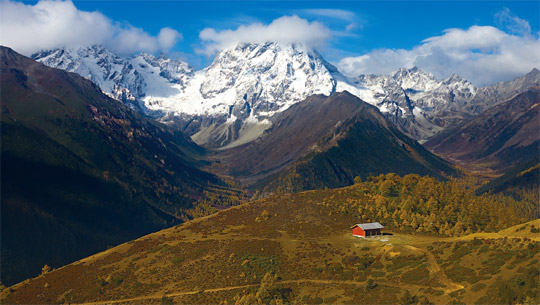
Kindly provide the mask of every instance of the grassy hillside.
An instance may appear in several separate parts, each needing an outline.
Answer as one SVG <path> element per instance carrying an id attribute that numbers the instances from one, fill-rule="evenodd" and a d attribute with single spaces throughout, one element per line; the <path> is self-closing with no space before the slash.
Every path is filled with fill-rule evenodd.
<path id="1" fill-rule="evenodd" d="M 161 304 L 278 304 L 283 303 L 324 304 L 399 304 L 446 304 L 450 303 L 487 304 L 533 303 L 538 299 L 540 244 L 537 229 L 540 225 L 538 220 L 501 231 L 495 235 L 473 237 L 461 231 L 441 232 L 452 237 L 435 233 L 411 234 L 411 226 L 399 223 L 414 223 L 414 213 L 408 213 L 396 223 L 386 223 L 383 216 L 372 215 L 380 208 L 392 209 L 392 204 L 363 205 L 368 198 L 392 200 L 395 195 L 383 182 L 398 179 L 389 175 L 341 189 L 306 192 L 277 196 L 244 204 L 149 235 L 6 289 L 1 294 L 2 303 L 16 303 Z M 468 202 L 476 197 L 467 190 L 458 188 L 451 191 L 455 205 L 441 202 L 442 211 L 447 206 L 457 213 L 446 213 L 448 223 L 457 223 L 470 206 Z M 350 225 L 370 220 L 380 220 L 386 227 L 382 237 L 362 239 L 351 237 Z M 411 197 L 425 193 L 435 195 L 438 186 L 452 188 L 452 182 L 442 183 L 433 179 L 409 176 L 400 179 L 413 181 L 408 186 Z M 503 203 L 478 199 L 478 213 L 475 218 L 490 219 Z M 497 221 L 483 230 L 494 232 L 522 221 L 510 208 L 504 222 Z M 416 207 L 410 206 L 411 211 L 422 210 L 419 197 Z M 437 211 L 436 218 L 443 217 Z"/>
<path id="2" fill-rule="evenodd" d="M 199 159 L 205 152 L 185 136 L 138 114 L 119 102 L 108 98 L 94 84 L 78 75 L 46 67 L 7 48 L 0 47 L 1 71 L 0 119 L 1 125 L 1 260 L 2 266 L 1 281 L 6 284 L 12 284 L 38 274 L 44 264 L 56 267 L 69 263 L 117 244 L 181 222 L 211 211 L 211 204 L 226 205 L 239 201 L 240 192 L 218 177 L 200 169 L 207 164 Z"/>

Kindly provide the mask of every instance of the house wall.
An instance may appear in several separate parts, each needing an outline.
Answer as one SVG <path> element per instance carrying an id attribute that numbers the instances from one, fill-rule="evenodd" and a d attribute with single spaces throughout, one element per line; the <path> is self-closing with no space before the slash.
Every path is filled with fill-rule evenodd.
<path id="1" fill-rule="evenodd" d="M 374 230 L 369 230 L 365 231 L 365 236 L 372 236 L 381 235 L 381 233 L 380 229 L 372 229 Z"/>
<path id="2" fill-rule="evenodd" d="M 357 226 L 352 229 L 352 235 L 357 236 L 365 236 L 365 232 L 361 228 Z"/>

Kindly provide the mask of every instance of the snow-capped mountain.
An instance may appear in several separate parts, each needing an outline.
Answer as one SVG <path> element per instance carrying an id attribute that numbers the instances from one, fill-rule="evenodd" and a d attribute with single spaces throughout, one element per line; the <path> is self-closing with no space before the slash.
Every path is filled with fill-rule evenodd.
<path id="1" fill-rule="evenodd" d="M 248 142 L 260 136 L 264 130 L 271 125 L 270 119 L 274 114 L 282 111 L 314 94 L 330 95 L 336 88 L 336 81 L 332 73 L 338 71 L 328 63 L 316 52 L 301 45 L 282 45 L 274 43 L 258 44 L 246 44 L 223 50 L 217 54 L 213 62 L 208 68 L 197 72 L 185 92 L 175 100 L 176 106 L 170 104 L 181 117 L 192 116 L 186 122 L 170 116 L 193 134 L 193 138 L 197 143 L 217 146 L 236 145 Z"/>
<path id="2" fill-rule="evenodd" d="M 357 77 L 358 83 L 369 88 L 372 93 L 375 104 L 381 111 L 405 133 L 418 140 L 424 140 L 443 130 L 449 122 L 445 119 L 440 118 L 441 112 L 459 110 L 463 104 L 471 100 L 478 89 L 469 82 L 455 75 L 441 81 L 430 74 L 415 67 L 411 69 L 400 69 L 388 75 L 362 75 Z"/>
<path id="3" fill-rule="evenodd" d="M 257 138 L 271 125 L 270 119 L 274 114 L 282 111 L 314 94 L 330 95 L 338 88 L 353 89 L 357 92 L 368 91 L 342 84 L 345 77 L 340 74 L 337 69 L 325 61 L 317 52 L 299 44 L 287 44 L 268 43 L 264 44 L 245 44 L 221 51 L 215 58 L 212 65 L 203 70 L 195 72 L 186 64 L 176 61 L 168 61 L 169 65 L 163 65 L 167 60 L 163 57 L 155 58 L 151 55 L 145 54 L 123 59 L 99 47 L 82 48 L 77 50 L 56 50 L 37 53 L 33 58 L 49 66 L 59 68 L 78 73 L 94 81 L 107 93 L 118 99 L 126 101 L 132 99 L 139 101 L 147 113 L 159 116 L 164 121 L 176 124 L 193 136 L 194 140 L 199 144 L 218 147 L 241 144 Z"/>
<path id="4" fill-rule="evenodd" d="M 194 71 L 187 63 L 169 59 L 162 55 L 157 58 L 144 53 L 128 58 L 122 58 L 98 46 L 69 50 L 61 49 L 36 53 L 33 58 L 49 66 L 77 73 L 92 80 L 101 87 L 103 91 L 117 99 L 136 105 L 144 112 L 168 123 L 176 125 L 189 134 L 199 144 L 211 147 L 229 147 L 249 142 L 259 137 L 272 123 L 272 117 L 314 94 L 330 95 L 335 92 L 348 91 L 375 106 L 403 132 L 417 140 L 423 141 L 445 129 L 454 126 L 461 121 L 486 109 L 484 100 L 512 91 L 513 84 L 478 88 L 456 75 L 440 81 L 432 75 L 417 68 L 399 70 L 388 75 L 362 75 L 355 78 L 348 78 L 323 59 L 318 52 L 299 44 L 264 43 L 260 44 L 242 44 L 219 52 L 210 66 L 200 71 Z M 538 82 L 538 74 L 525 81 L 513 81 L 520 85 Z"/>
<path id="5" fill-rule="evenodd" d="M 194 73 L 193 69 L 186 63 L 168 58 L 162 54 L 157 58 L 150 54 L 144 53 L 128 58 L 123 58 L 109 51 L 101 46 L 96 45 L 77 49 L 59 49 L 44 51 L 34 54 L 32 58 L 48 66 L 76 73 L 93 81 L 106 93 L 114 98 L 139 107 L 145 112 L 147 104 L 143 102 L 149 97 L 166 95 L 183 91 L 187 82 Z"/>

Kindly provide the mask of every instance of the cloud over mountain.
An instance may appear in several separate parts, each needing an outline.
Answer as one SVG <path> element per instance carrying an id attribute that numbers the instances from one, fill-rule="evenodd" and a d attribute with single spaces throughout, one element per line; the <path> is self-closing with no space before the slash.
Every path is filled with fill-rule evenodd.
<path id="1" fill-rule="evenodd" d="M 234 30 L 216 30 L 212 28 L 206 28 L 200 32 L 199 36 L 203 43 L 203 47 L 197 52 L 208 55 L 211 55 L 220 50 L 241 43 L 263 43 L 267 42 L 290 43 L 302 43 L 311 47 L 318 47 L 323 45 L 327 40 L 331 38 L 331 30 L 321 23 L 316 21 L 310 22 L 293 14 L 292 16 L 283 16 L 274 20 L 268 25 L 260 23 L 254 23 L 247 25 L 243 25 Z"/>
<path id="2" fill-rule="evenodd" d="M 181 34 L 173 29 L 164 27 L 157 36 L 153 36 L 142 29 L 126 24 L 121 24 L 110 19 L 99 12 L 90 12 L 78 10 L 71 1 L 57 1 L 43 0 L 33 5 L 9 1 L 0 1 L 0 44 L 9 46 L 21 53 L 28 55 L 39 50 L 61 47 L 75 47 L 96 44 L 102 44 L 111 50 L 123 54 L 128 54 L 139 51 L 145 51 L 152 52 L 169 50 L 182 38 Z"/>
<path id="3" fill-rule="evenodd" d="M 385 74 L 401 67 L 409 68 L 416 66 L 429 71 L 439 78 L 447 77 L 455 73 L 469 80 L 478 85 L 490 84 L 522 75 L 535 67 L 540 67 L 540 40 L 531 33 L 529 24 L 524 20 L 511 16 L 509 11 L 504 11 L 497 15 L 504 23 L 508 33 L 500 29 L 490 26 L 472 26 L 467 29 L 446 29 L 443 35 L 427 38 L 411 49 L 378 49 L 361 56 L 344 58 L 337 64 L 341 71 L 351 76 L 362 74 Z"/>
<path id="4" fill-rule="evenodd" d="M 357 18 L 356 17 L 355 13 L 351 11 L 340 9 L 306 9 L 301 11 L 304 13 L 310 15 L 325 17 L 339 19 L 346 21 L 353 21 Z"/>

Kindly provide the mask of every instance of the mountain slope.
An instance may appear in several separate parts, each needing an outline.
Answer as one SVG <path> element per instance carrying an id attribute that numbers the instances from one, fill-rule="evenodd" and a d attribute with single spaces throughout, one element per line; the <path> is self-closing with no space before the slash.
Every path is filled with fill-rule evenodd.
<path id="1" fill-rule="evenodd" d="M 487 184 L 476 190 L 476 194 L 493 193 L 500 193 L 511 196 L 517 200 L 524 202 L 529 202 L 533 203 L 534 211 L 536 217 L 540 217 L 540 203 L 538 199 L 540 196 L 540 156 L 538 155 L 529 160 L 520 164 L 509 170 L 503 175 L 493 180 Z"/>
<path id="2" fill-rule="evenodd" d="M 205 193 L 226 195 L 227 185 L 217 177 L 197 169 L 206 164 L 199 160 L 204 151 L 183 134 L 169 130 L 166 126 L 143 117 L 117 101 L 105 96 L 97 86 L 75 74 L 49 68 L 1 46 L 1 116 L 2 252 L 2 282 L 9 284 L 38 273 L 44 264 L 59 266 L 123 241 L 190 219 L 190 209 L 196 208 L 197 202 L 206 200 Z"/>
<path id="3" fill-rule="evenodd" d="M 532 87 L 540 87 L 540 70 L 534 68 L 528 73 L 522 77 L 518 77 L 511 81 L 503 82 L 480 88 L 470 103 L 464 108 L 476 114 L 479 114 L 494 106 L 514 97 L 515 96 L 526 91 Z"/>
<path id="4" fill-rule="evenodd" d="M 279 190 L 290 192 L 312 189 L 350 185 L 356 176 L 364 177 L 374 174 L 394 172 L 400 174 L 415 173 L 439 177 L 443 174 L 452 174 L 456 171 L 444 161 L 426 151 L 423 147 L 400 132 L 374 107 L 347 92 L 338 92 L 330 96 L 316 95 L 292 106 L 287 110 L 274 117 L 271 127 L 257 140 L 248 144 L 220 152 L 218 158 L 230 168 L 229 174 L 238 178 L 246 184 L 255 184 L 254 187 L 267 192 Z"/>
<path id="5" fill-rule="evenodd" d="M 468 304 L 505 304 L 508 296 L 517 303 L 538 299 L 538 259 L 540 255 L 540 237 L 534 233 L 540 221 L 529 222 L 498 233 L 487 234 L 527 221 L 516 216 L 516 206 L 509 207 L 489 198 L 479 197 L 452 182 L 441 182 L 430 177 L 382 175 L 346 188 L 281 195 L 248 203 L 134 240 L 1 291 L 0 302 L 7 304 L 97 303 L 164 304 L 269 304 L 280 300 L 292 304 L 348 303 L 359 304 L 399 304 L 409 292 L 408 304 L 413 295 L 423 298 L 423 303 L 446 304 L 459 301 Z M 350 225 L 378 220 L 384 225 L 383 236 L 371 238 L 358 238 L 351 236 Z M 482 233 L 475 239 L 466 232 Z"/>
<path id="6" fill-rule="evenodd" d="M 425 146 L 436 153 L 469 166 L 477 164 L 487 170 L 498 172 L 502 172 L 520 163 L 528 160 L 533 156 L 537 155 L 540 139 L 538 132 L 540 128 L 540 118 L 539 111 L 540 91 L 539 87 L 531 87 L 528 91 L 522 93 L 507 101 L 494 107 L 475 117 L 454 129 L 435 137 L 426 143 Z"/>

